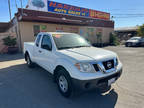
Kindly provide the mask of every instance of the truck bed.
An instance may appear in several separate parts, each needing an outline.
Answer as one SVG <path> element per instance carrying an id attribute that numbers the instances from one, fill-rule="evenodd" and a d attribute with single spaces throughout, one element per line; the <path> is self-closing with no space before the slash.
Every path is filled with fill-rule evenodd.
<path id="1" fill-rule="evenodd" d="M 29 51 L 32 55 L 33 51 L 34 45 L 36 43 L 32 42 L 24 42 L 24 54 L 26 50 L 27 51 Z"/>
<path id="2" fill-rule="evenodd" d="M 34 42 L 24 42 L 24 46 L 25 44 L 30 45 L 34 45 Z"/>

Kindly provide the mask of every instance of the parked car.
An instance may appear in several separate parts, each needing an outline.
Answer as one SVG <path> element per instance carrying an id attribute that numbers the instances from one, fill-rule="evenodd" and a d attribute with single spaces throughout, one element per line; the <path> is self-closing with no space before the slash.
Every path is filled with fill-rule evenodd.
<path id="1" fill-rule="evenodd" d="M 134 37 L 130 38 L 130 39 L 126 41 L 125 45 L 126 47 L 139 46 L 144 46 L 144 38 L 140 37 Z"/>
<path id="2" fill-rule="evenodd" d="M 34 62 L 35 63 L 39 65 L 45 69 L 53 75 L 54 79 L 58 86 L 60 92 L 63 96 L 68 97 L 76 93 L 77 90 L 87 91 L 88 90 L 96 88 L 100 88 L 105 89 L 110 87 L 112 83 L 113 83 L 121 76 L 122 70 L 122 64 L 119 59 L 116 53 L 106 50 L 99 48 L 93 47 L 81 36 L 77 34 L 69 33 L 64 33 L 46 32 L 38 33 L 35 43 L 31 42 L 25 42 L 24 45 L 24 53 L 26 62 L 29 67 L 33 67 Z"/>

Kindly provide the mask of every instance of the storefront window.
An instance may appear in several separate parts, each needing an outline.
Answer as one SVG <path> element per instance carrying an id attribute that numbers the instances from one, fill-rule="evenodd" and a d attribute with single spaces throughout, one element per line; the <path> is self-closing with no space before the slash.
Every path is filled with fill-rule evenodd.
<path id="1" fill-rule="evenodd" d="M 33 28 L 34 32 L 34 36 L 38 36 L 37 35 L 40 31 L 40 25 L 34 25 Z"/>
<path id="2" fill-rule="evenodd" d="M 40 28 L 41 33 L 42 32 L 46 32 L 47 26 L 45 25 L 41 25 Z"/>
<path id="3" fill-rule="evenodd" d="M 47 28 L 47 26 L 45 25 L 35 25 L 33 26 L 34 36 L 38 36 L 36 35 L 40 32 L 46 32 Z"/>

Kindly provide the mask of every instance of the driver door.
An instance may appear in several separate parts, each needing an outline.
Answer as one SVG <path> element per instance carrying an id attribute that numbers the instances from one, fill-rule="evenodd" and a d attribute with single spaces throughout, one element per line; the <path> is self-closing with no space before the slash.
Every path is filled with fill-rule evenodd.
<path id="1" fill-rule="evenodd" d="M 53 67 L 52 69 L 54 62 L 54 57 L 55 59 L 52 49 L 52 44 L 50 36 L 48 34 L 44 34 L 41 41 L 40 52 L 41 52 L 40 55 L 41 58 L 40 61 L 39 61 L 42 66 L 43 67 L 50 72 L 52 72 Z"/>

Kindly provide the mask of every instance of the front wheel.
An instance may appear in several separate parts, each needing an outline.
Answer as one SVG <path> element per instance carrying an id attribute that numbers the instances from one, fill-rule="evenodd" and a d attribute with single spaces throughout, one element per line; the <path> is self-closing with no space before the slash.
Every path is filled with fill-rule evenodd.
<path id="1" fill-rule="evenodd" d="M 132 43 L 126 43 L 128 44 L 125 46 L 130 47 L 132 46 Z"/>
<path id="2" fill-rule="evenodd" d="M 58 88 L 60 92 L 64 97 L 68 97 L 72 96 L 73 90 L 71 79 L 68 73 L 63 69 L 61 71 L 60 69 L 58 73 L 57 71 L 56 80 L 56 82 L 58 86 Z"/>
<path id="3" fill-rule="evenodd" d="M 111 88 L 111 84 L 110 86 L 106 85 L 103 87 L 99 88 L 100 92 L 100 93 L 104 93 L 110 90 Z"/>

